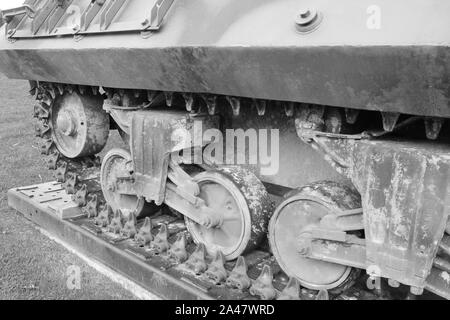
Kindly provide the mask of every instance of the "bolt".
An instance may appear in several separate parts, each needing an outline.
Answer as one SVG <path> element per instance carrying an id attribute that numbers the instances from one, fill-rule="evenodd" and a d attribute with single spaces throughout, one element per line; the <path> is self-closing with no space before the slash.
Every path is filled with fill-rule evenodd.
<path id="1" fill-rule="evenodd" d="M 310 8 L 301 9 L 295 19 L 296 27 L 298 31 L 303 33 L 312 31 L 313 30 L 320 24 L 321 20 L 321 16 L 317 10 Z"/>
<path id="2" fill-rule="evenodd" d="M 300 12 L 300 17 L 302 18 L 306 18 L 310 16 L 311 15 L 311 11 L 309 9 L 305 9 L 301 11 Z"/>
<path id="3" fill-rule="evenodd" d="M 314 22 L 318 15 L 317 11 L 313 9 L 306 8 L 301 10 L 296 20 L 296 23 L 300 26 L 304 27 L 309 25 Z"/>

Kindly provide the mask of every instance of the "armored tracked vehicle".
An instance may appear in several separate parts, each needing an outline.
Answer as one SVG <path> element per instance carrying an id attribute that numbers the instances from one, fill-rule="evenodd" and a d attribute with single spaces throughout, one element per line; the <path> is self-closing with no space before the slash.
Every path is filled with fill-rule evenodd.
<path id="1" fill-rule="evenodd" d="M 42 149 L 49 167 L 86 216 L 105 233 L 119 234 L 139 244 L 144 249 L 211 281 L 264 299 L 300 299 L 306 292 L 336 298 L 350 291 L 355 283 L 382 279 L 401 297 L 419 296 L 426 290 L 445 298 L 450 299 L 450 193 L 449 184 L 450 152 L 448 119 L 450 115 L 450 2 L 445 0 L 373 1 L 359 0 L 325 1 L 263 0 L 28 0 L 20 7 L 2 12 L 6 23 L 0 43 L 0 70 L 9 77 L 29 80 L 37 102 L 33 114 L 37 120 L 36 135 L 42 138 Z M 112 149 L 100 161 L 98 154 L 104 149 L 111 130 L 118 130 L 126 147 Z M 252 278 L 246 273 L 248 260 L 257 253 L 265 257 L 258 276 Z M 151 223 L 160 213 L 185 222 L 176 232 L 170 232 L 170 223 Z M 377 290 L 374 298 L 382 298 L 387 292 Z"/>

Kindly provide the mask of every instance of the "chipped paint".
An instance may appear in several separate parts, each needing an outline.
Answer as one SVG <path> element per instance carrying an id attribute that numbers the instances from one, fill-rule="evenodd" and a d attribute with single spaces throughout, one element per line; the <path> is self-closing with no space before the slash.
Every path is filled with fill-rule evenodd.
<path id="1" fill-rule="evenodd" d="M 332 154 L 332 159 L 338 158 L 349 165 L 350 170 L 346 171 L 362 196 L 367 252 L 367 261 L 380 267 L 384 277 L 390 278 L 422 288 L 432 266 L 448 215 L 449 189 L 447 178 L 450 171 L 449 147 L 441 144 L 418 143 L 384 140 L 365 140 L 335 139 L 321 137 L 313 140 L 327 155 Z"/>

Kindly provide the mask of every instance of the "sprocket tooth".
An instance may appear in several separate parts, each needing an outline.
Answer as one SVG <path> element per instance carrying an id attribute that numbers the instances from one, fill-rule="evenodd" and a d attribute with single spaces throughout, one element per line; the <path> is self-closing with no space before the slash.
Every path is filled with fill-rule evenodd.
<path id="1" fill-rule="evenodd" d="M 276 298 L 276 291 L 272 284 L 273 279 L 273 275 L 271 267 L 265 264 L 260 275 L 253 283 L 249 290 L 251 295 L 260 297 L 263 300 L 272 300 Z"/>
<path id="2" fill-rule="evenodd" d="M 109 232 L 116 234 L 120 234 L 123 228 L 122 218 L 122 214 L 121 210 L 117 210 L 114 214 L 114 215 L 109 224 L 108 227 L 107 226 Z"/>
<path id="3" fill-rule="evenodd" d="M 52 100 L 55 100 L 56 96 L 56 92 L 54 86 L 50 83 L 49 83 L 46 89 L 47 92 L 50 96 Z"/>
<path id="4" fill-rule="evenodd" d="M 253 102 L 253 104 L 257 110 L 257 112 L 258 116 L 264 116 L 266 112 L 267 105 L 267 101 L 265 100 L 254 99 Z"/>
<path id="5" fill-rule="evenodd" d="M 88 196 L 88 200 L 86 205 L 83 209 L 83 212 L 86 214 L 89 219 L 94 218 L 96 218 L 98 214 L 98 207 L 99 203 L 97 194 L 93 194 Z"/>
<path id="6" fill-rule="evenodd" d="M 158 91 L 151 90 L 147 90 L 147 99 L 149 102 L 151 104 L 158 94 Z"/>
<path id="7" fill-rule="evenodd" d="M 213 260 L 207 270 L 205 274 L 208 278 L 212 280 L 215 284 L 219 284 L 225 281 L 226 281 L 228 274 L 227 270 L 225 268 L 225 258 L 221 250 L 217 251 Z"/>
<path id="8" fill-rule="evenodd" d="M 392 132 L 395 128 L 397 123 L 400 116 L 400 113 L 385 112 L 381 112 L 382 117 L 383 129 L 388 132 Z"/>
<path id="9" fill-rule="evenodd" d="M 53 139 L 48 139 L 44 141 L 44 142 L 41 146 L 41 154 L 45 155 L 49 155 L 54 147 L 55 145 Z"/>
<path id="10" fill-rule="evenodd" d="M 85 95 L 86 91 L 86 86 L 80 85 L 78 85 L 78 91 L 81 95 Z"/>
<path id="11" fill-rule="evenodd" d="M 171 107 L 173 103 L 173 92 L 164 92 L 166 100 L 166 105 L 169 107 Z"/>
<path id="12" fill-rule="evenodd" d="M 295 277 L 291 277 L 283 291 L 281 293 L 277 300 L 300 300 L 300 285 L 298 281 Z"/>
<path id="13" fill-rule="evenodd" d="M 150 248 L 154 251 L 159 254 L 161 254 L 165 252 L 169 249 L 170 245 L 168 241 L 168 229 L 166 224 L 161 224 L 160 229 L 158 233 L 150 243 Z"/>
<path id="14" fill-rule="evenodd" d="M 317 294 L 315 298 L 315 300 L 329 300 L 329 294 L 327 290 L 323 289 L 321 290 L 317 293 Z"/>
<path id="15" fill-rule="evenodd" d="M 74 90 L 75 89 L 73 85 L 68 84 L 64 86 L 64 90 L 68 92 L 69 94 L 73 94 Z"/>
<path id="16" fill-rule="evenodd" d="M 144 221 L 144 223 L 135 237 L 135 240 L 139 245 L 144 246 L 148 245 L 153 239 L 152 230 L 153 227 L 151 219 L 147 216 Z"/>
<path id="17" fill-rule="evenodd" d="M 199 275 L 203 273 L 207 270 L 206 255 L 206 249 L 204 244 L 203 243 L 199 243 L 196 248 L 195 250 L 183 265 L 186 269 L 190 270 L 196 274 Z"/>
<path id="18" fill-rule="evenodd" d="M 183 93 L 182 95 L 185 101 L 186 109 L 188 112 L 192 112 L 193 111 L 193 107 L 195 102 L 195 98 L 193 94 L 191 93 Z"/>
<path id="19" fill-rule="evenodd" d="M 186 245 L 187 241 L 186 239 L 186 235 L 183 231 L 177 235 L 177 239 L 176 240 L 171 246 L 168 252 L 169 257 L 174 260 L 175 260 L 176 263 L 183 263 L 187 260 L 188 256 L 188 253 L 186 249 Z"/>
<path id="20" fill-rule="evenodd" d="M 66 181 L 66 177 L 68 165 L 67 162 L 63 161 L 61 162 L 57 162 L 57 167 L 55 173 L 55 178 L 58 182 L 63 183 Z M 63 185 L 64 187 L 66 186 L 64 185 Z"/>
<path id="21" fill-rule="evenodd" d="M 213 95 L 202 95 L 202 97 L 206 104 L 207 105 L 208 113 L 211 116 L 216 114 L 217 104 L 217 96 Z"/>
<path id="22" fill-rule="evenodd" d="M 86 184 L 82 184 L 80 189 L 72 196 L 73 201 L 80 207 L 83 207 L 87 205 L 88 189 Z"/>
<path id="23" fill-rule="evenodd" d="M 106 204 L 102 206 L 98 215 L 95 219 L 95 224 L 101 227 L 107 227 L 110 223 L 111 218 L 112 214 L 112 208 L 108 205 Z"/>
<path id="24" fill-rule="evenodd" d="M 56 170 L 58 167 L 58 162 L 60 158 L 60 153 L 56 150 L 54 150 L 47 159 L 47 165 L 49 170 Z"/>
<path id="25" fill-rule="evenodd" d="M 48 124 L 43 122 L 38 122 L 35 126 L 35 133 L 36 137 L 45 138 L 49 139 L 50 138 L 51 130 Z"/>
<path id="26" fill-rule="evenodd" d="M 247 273 L 248 269 L 246 261 L 244 257 L 243 256 L 239 256 L 238 258 L 235 266 L 229 275 L 226 281 L 226 285 L 231 288 L 237 289 L 242 291 L 248 289 L 251 285 L 251 281 Z"/>
<path id="27" fill-rule="evenodd" d="M 427 139 L 431 140 L 435 140 L 438 138 L 442 128 L 445 120 L 441 118 L 425 118 L 425 127 L 426 135 Z"/>
<path id="28" fill-rule="evenodd" d="M 59 95 L 63 95 L 64 93 L 64 85 L 62 84 L 57 83 L 59 84 L 55 84 L 56 90 L 57 88 L 57 92 Z"/>
<path id="29" fill-rule="evenodd" d="M 287 117 L 293 117 L 295 113 L 295 109 L 296 103 L 292 102 L 286 102 L 288 103 L 284 103 L 284 110 Z"/>
<path id="30" fill-rule="evenodd" d="M 158 104 L 165 100 L 165 95 L 160 91 L 147 90 L 147 96 L 148 104 L 149 106 L 153 105 Z"/>
<path id="31" fill-rule="evenodd" d="M 232 108 L 233 116 L 237 117 L 238 115 L 239 117 L 241 106 L 241 101 L 239 97 L 226 96 L 226 98 Z"/>
<path id="32" fill-rule="evenodd" d="M 121 229 L 121 233 L 124 237 L 129 238 L 131 239 L 135 237 L 137 233 L 137 225 L 136 218 L 134 213 L 130 213 L 128 216 L 128 218 L 122 230 Z"/>

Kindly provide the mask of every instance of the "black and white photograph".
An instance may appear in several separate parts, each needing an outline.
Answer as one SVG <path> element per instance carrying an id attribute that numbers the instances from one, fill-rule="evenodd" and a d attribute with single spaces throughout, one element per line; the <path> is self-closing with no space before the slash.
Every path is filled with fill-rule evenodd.
<path id="1" fill-rule="evenodd" d="M 450 0 L 0 0 L 0 300 L 149 300 L 173 319 L 279 316 L 320 300 L 449 300 L 450 289 Z"/>

